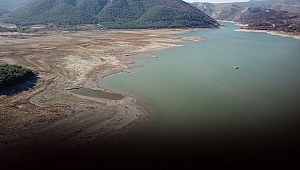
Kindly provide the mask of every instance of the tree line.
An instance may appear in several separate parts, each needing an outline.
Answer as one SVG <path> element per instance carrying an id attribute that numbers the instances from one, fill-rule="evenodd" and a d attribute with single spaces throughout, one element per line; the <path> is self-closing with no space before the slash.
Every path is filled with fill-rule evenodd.
<path id="1" fill-rule="evenodd" d="M 25 81 L 29 78 L 35 74 L 31 70 L 18 65 L 12 65 L 6 64 L 4 65 L 0 65 L 0 89 L 3 89 L 21 83 Z"/>
<path id="2" fill-rule="evenodd" d="M 113 29 L 128 29 L 151 28 L 191 28 L 195 27 L 214 28 L 218 27 L 218 23 L 214 20 L 203 13 L 196 11 L 193 7 L 186 5 L 183 1 L 177 0 L 115 0 L 113 1 L 107 0 L 37 0 L 30 5 L 25 6 L 14 11 L 7 15 L 3 20 L 5 22 L 15 24 L 19 26 L 24 26 L 36 24 L 47 24 L 51 23 L 55 24 L 68 25 L 95 24 L 101 24 L 104 28 Z"/>

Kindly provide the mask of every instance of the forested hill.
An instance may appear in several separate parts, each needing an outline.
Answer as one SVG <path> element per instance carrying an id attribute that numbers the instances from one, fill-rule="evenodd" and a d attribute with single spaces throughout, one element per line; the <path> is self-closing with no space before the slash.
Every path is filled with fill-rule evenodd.
<path id="1" fill-rule="evenodd" d="M 4 14 L 9 13 L 9 12 L 18 8 L 24 5 L 28 4 L 33 0 L 0 0 L 0 16 Z"/>
<path id="2" fill-rule="evenodd" d="M 34 0 L 33 2 L 14 11 L 9 14 L 4 20 L 4 22 L 20 25 L 44 24 L 50 23 L 65 24 L 78 24 L 97 23 L 97 19 L 83 10 L 80 10 L 80 6 L 75 4 L 75 0 Z M 95 1 L 93 0 L 86 0 L 89 1 Z"/>
<path id="3" fill-rule="evenodd" d="M 10 13 L 3 21 L 14 24 L 19 25 L 46 24 L 50 23 L 76 25 L 85 24 L 94 24 L 98 23 L 107 28 L 215 28 L 219 27 L 219 23 L 196 8 L 181 0 L 34 0 L 33 2 Z"/>

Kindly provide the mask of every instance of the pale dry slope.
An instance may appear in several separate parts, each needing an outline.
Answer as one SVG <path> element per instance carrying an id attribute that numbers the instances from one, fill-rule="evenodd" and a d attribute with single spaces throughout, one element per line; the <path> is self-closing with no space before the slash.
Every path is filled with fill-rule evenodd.
<path id="1" fill-rule="evenodd" d="M 21 35 L 0 34 L 0 63 L 18 64 L 31 69 L 38 73 L 38 79 L 34 88 L 11 96 L 0 95 L 0 162 L 1 166 L 19 165 L 25 162 L 33 162 L 41 155 L 54 154 L 72 150 L 89 148 L 109 151 L 114 149 L 112 143 L 117 144 L 120 139 L 127 139 L 148 125 L 154 114 L 152 110 L 146 106 L 145 101 L 127 95 L 120 101 L 107 100 L 76 95 L 69 92 L 70 89 L 84 87 L 98 89 L 96 82 L 102 77 L 116 73 L 128 68 L 126 59 L 128 55 L 141 54 L 152 56 L 149 52 L 181 46 L 173 42 L 190 41 L 199 41 L 201 37 L 177 37 L 173 34 L 183 33 L 191 30 L 133 30 L 109 31 L 97 30 L 99 31 L 65 32 L 47 32 L 47 34 Z"/>

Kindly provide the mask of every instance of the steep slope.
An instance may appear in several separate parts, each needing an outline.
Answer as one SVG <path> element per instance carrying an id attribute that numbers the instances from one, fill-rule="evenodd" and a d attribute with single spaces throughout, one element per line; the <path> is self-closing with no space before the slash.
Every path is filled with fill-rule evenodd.
<path id="1" fill-rule="evenodd" d="M 110 1 L 98 15 L 99 21 L 107 27 L 112 28 L 123 28 L 124 26 L 127 28 L 172 28 L 195 27 L 202 27 L 215 28 L 219 26 L 219 25 L 216 21 L 197 9 L 184 2 L 180 0 L 118 0 L 118 1 Z"/>
<path id="2" fill-rule="evenodd" d="M 265 9 L 267 10 L 258 10 L 254 12 L 252 10 L 251 13 L 253 14 L 245 16 L 244 18 L 240 19 L 240 22 L 245 23 L 248 25 L 243 29 L 262 30 L 282 31 L 292 33 L 300 33 L 300 14 L 298 13 L 291 13 L 284 11 L 278 11 L 270 9 Z"/>
<path id="3" fill-rule="evenodd" d="M 218 20 L 229 20 L 236 21 L 241 17 L 238 15 L 245 15 L 246 10 L 249 8 L 254 8 L 259 7 L 263 9 L 273 9 L 279 11 L 281 10 L 293 13 L 300 13 L 300 0 L 251 0 L 253 1 L 246 2 L 224 3 L 220 3 L 216 4 L 212 3 L 203 3 L 199 2 L 191 3 L 192 6 L 194 6 L 202 11 L 208 15 Z"/>
<path id="4" fill-rule="evenodd" d="M 279 11 L 277 10 L 287 9 L 290 11 L 300 11 L 300 0 L 267 0 L 263 1 L 257 0 L 253 0 L 248 2 L 226 3 L 222 4 L 202 3 L 192 3 L 192 5 L 196 7 L 212 17 L 219 20 L 224 20 L 233 21 L 249 25 L 243 29 L 263 30 L 282 31 L 291 33 L 300 33 L 300 13 L 296 13 L 284 11 Z"/>
<path id="5" fill-rule="evenodd" d="M 79 8 L 80 10 L 92 15 L 97 15 L 110 0 L 77 0 L 72 4 L 75 6 Z"/>
<path id="6" fill-rule="evenodd" d="M 219 4 L 207 3 L 194 3 L 193 5 L 197 7 L 197 8 L 213 18 L 219 20 L 232 20 L 233 17 L 237 16 L 237 14 L 244 10 L 244 8 L 230 3 Z"/>
<path id="7" fill-rule="evenodd" d="M 103 10 L 99 12 L 98 17 L 101 20 L 99 21 L 108 22 L 126 22 L 134 20 L 136 20 L 145 12 L 143 3 L 141 1 L 131 0 L 119 0 L 115 1 L 111 1 L 107 3 Z"/>
<path id="8" fill-rule="evenodd" d="M 261 7 L 267 9 L 271 9 L 285 11 L 293 13 L 300 13 L 300 0 L 262 0 L 260 1 L 254 1 L 244 2 L 240 2 L 232 3 L 235 5 L 246 8 L 255 7 Z"/>
<path id="9" fill-rule="evenodd" d="M 97 19 L 91 15 L 87 13 L 80 10 L 76 5 L 75 0 L 36 0 L 31 3 L 12 12 L 3 20 L 6 22 L 11 23 L 19 25 L 44 24 L 50 23 L 65 24 L 79 24 L 96 23 Z"/>
<path id="10" fill-rule="evenodd" d="M 196 8 L 181 0 L 35 0 L 30 4 L 20 8 L 10 13 L 4 20 L 5 22 L 19 25 L 44 24 L 50 23 L 80 25 L 81 24 L 92 24 L 99 23 L 107 28 L 183 28 L 188 27 L 215 28 L 219 27 L 219 23 Z"/>
<path id="11" fill-rule="evenodd" d="M 0 16 L 16 9 L 27 4 L 28 4 L 33 0 L 0 0 Z"/>

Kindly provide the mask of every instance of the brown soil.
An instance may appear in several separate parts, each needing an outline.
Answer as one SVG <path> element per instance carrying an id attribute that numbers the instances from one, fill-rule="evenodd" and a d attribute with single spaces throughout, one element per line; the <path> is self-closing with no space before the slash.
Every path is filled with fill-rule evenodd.
<path id="1" fill-rule="evenodd" d="M 80 148 L 84 150 L 88 147 L 95 149 L 103 148 L 108 152 L 113 149 L 111 143 L 117 143 L 121 138 L 125 139 L 137 131 L 141 131 L 153 117 L 153 111 L 147 109 L 141 100 L 128 96 L 119 101 L 106 100 L 75 95 L 69 92 L 70 89 L 81 87 L 97 89 L 96 82 L 102 77 L 128 69 L 126 56 L 136 54 L 143 54 L 150 57 L 156 57 L 148 52 L 180 46 L 173 43 L 187 40 L 198 41 L 200 37 L 176 37 L 172 34 L 182 33 L 189 30 L 138 30 L 100 31 L 72 32 L 49 32 L 43 36 L 39 35 L 13 36 L 1 34 L 0 39 L 0 63 L 18 64 L 31 69 L 38 74 L 38 79 L 34 88 L 10 96 L 0 95 L 0 165 L 7 168 L 22 165 L 27 161 L 29 168 L 36 158 L 58 153 L 62 150 L 69 151 Z"/>

